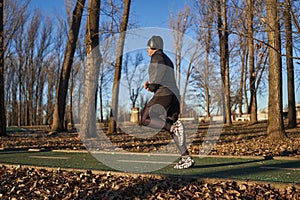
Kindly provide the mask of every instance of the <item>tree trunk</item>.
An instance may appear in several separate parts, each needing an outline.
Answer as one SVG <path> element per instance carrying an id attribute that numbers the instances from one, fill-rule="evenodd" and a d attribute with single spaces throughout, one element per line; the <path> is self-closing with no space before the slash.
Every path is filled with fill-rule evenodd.
<path id="1" fill-rule="evenodd" d="M 279 4 L 278 0 L 266 0 L 266 6 L 267 20 L 268 22 L 267 27 L 269 50 L 269 92 L 268 115 L 268 124 L 267 131 L 271 138 L 282 138 L 286 136 L 284 129 L 282 107 L 282 78 L 281 47 L 280 42 L 279 21 L 278 8 Z"/>
<path id="2" fill-rule="evenodd" d="M 187 90 L 188 85 L 190 76 L 191 76 L 192 71 L 194 62 L 195 62 L 196 56 L 198 52 L 199 48 L 198 49 L 198 45 L 197 45 L 194 52 L 193 53 L 189 61 L 188 70 L 187 68 L 186 77 L 184 84 L 183 92 L 180 100 L 180 114 L 184 113 L 184 106 Z"/>
<path id="3" fill-rule="evenodd" d="M 229 35 L 228 31 L 227 20 L 227 11 L 226 0 L 218 0 L 217 2 L 218 18 L 218 30 L 220 49 L 220 58 L 221 74 L 223 85 L 224 92 L 223 99 L 223 111 L 225 119 L 224 121 L 226 125 L 232 125 L 231 116 L 230 94 L 230 87 L 229 66 L 229 58 L 228 39 Z"/>
<path id="4" fill-rule="evenodd" d="M 179 13 L 170 20 L 170 25 L 173 30 L 173 35 L 175 43 L 175 50 L 176 52 L 175 59 L 176 73 L 177 85 L 180 92 L 181 86 L 181 73 L 182 55 L 183 41 L 185 32 L 186 32 L 190 25 L 190 22 L 189 17 L 191 16 L 189 7 L 185 6 L 183 11 L 179 11 Z M 183 110 L 181 107 L 181 111 Z M 182 112 L 180 112 L 181 116 Z M 183 106 L 183 104 L 180 105 Z"/>
<path id="5" fill-rule="evenodd" d="M 189 81 L 189 78 L 191 74 L 193 61 L 194 59 L 194 57 L 196 53 L 196 50 L 193 54 L 188 66 L 187 72 L 185 73 L 187 73 L 184 85 L 183 92 L 182 96 L 180 100 L 180 116 L 184 111 L 184 106 L 186 94 Z"/>
<path id="6" fill-rule="evenodd" d="M 240 78 L 239 93 L 239 114 L 243 115 L 243 99 L 245 79 L 245 67 L 246 63 L 245 59 L 246 53 L 246 46 L 244 42 L 242 37 L 240 37 L 240 47 L 242 52 L 241 53 L 241 69 Z"/>
<path id="7" fill-rule="evenodd" d="M 99 86 L 99 100 L 100 106 L 99 104 L 100 116 L 100 122 L 103 123 L 104 122 L 103 109 L 103 95 L 102 91 L 103 93 L 102 86 Z"/>
<path id="8" fill-rule="evenodd" d="M 245 71 L 244 75 L 243 90 L 243 96 L 245 99 L 244 101 L 246 105 L 245 104 L 246 109 L 247 109 L 249 108 L 248 92 L 247 91 L 247 77 L 248 65 L 246 63 L 248 63 L 248 53 L 246 50 L 245 53 L 246 51 L 245 58 L 246 59 L 244 63 L 245 63 L 244 67 L 245 67 L 244 70 Z M 245 110 L 247 111 L 248 114 L 248 110 Z"/>
<path id="9" fill-rule="evenodd" d="M 223 34 L 223 30 L 222 32 L 223 26 L 222 21 L 222 17 L 221 12 L 222 14 L 221 4 L 221 0 L 217 0 L 217 19 L 218 33 L 220 48 L 220 65 L 221 71 L 220 69 L 221 74 L 222 84 L 221 83 L 222 89 L 222 105 L 223 121 L 225 124 L 226 120 L 225 103 L 225 99 L 224 84 L 225 80 L 224 75 L 224 59 L 222 58 L 226 57 L 224 55 L 224 49 Z"/>
<path id="10" fill-rule="evenodd" d="M 293 42 L 292 31 L 291 14 L 292 10 L 291 9 L 291 4 L 290 0 L 285 0 L 284 3 L 285 6 L 284 11 L 284 20 L 286 32 L 286 58 L 287 74 L 288 104 L 288 127 L 291 128 L 295 128 L 297 125 L 296 114 L 296 110 L 295 105 L 296 107 L 295 98 L 295 94 L 294 75 L 293 54 Z"/>
<path id="11" fill-rule="evenodd" d="M 71 70 L 73 62 L 74 53 L 75 53 L 76 44 L 80 27 L 81 20 L 84 7 L 85 3 L 85 0 L 77 0 L 76 3 L 73 13 L 71 25 L 69 32 L 68 42 L 67 45 L 63 64 L 57 89 L 56 96 L 56 101 L 54 109 L 53 121 L 52 128 L 53 131 L 64 131 L 66 127 L 64 127 L 64 119 L 65 113 L 66 99 L 68 88 L 68 84 Z"/>
<path id="12" fill-rule="evenodd" d="M 86 56 L 87 54 L 86 63 L 84 87 L 84 102 L 81 117 L 81 133 L 81 137 L 87 138 L 91 137 L 96 134 L 96 107 L 97 91 L 99 75 L 100 68 L 102 59 L 99 47 L 99 31 L 100 9 L 100 0 L 90 0 L 88 6 L 88 15 L 86 27 Z"/>
<path id="13" fill-rule="evenodd" d="M 131 0 L 125 0 L 124 3 L 124 11 L 121 24 L 120 33 L 117 49 L 116 56 L 116 64 L 115 68 L 113 84 L 112 95 L 111 112 L 109 125 L 108 129 L 108 133 L 113 133 L 117 131 L 117 125 L 116 123 L 118 119 L 118 104 L 119 86 L 119 82 L 121 78 L 122 61 L 124 44 L 128 22 L 129 17 Z"/>
<path id="14" fill-rule="evenodd" d="M 230 75 L 229 70 L 230 72 L 229 63 L 229 45 L 228 47 L 229 35 L 227 21 L 227 0 L 223 0 L 223 15 L 224 33 L 225 52 L 225 58 L 224 56 L 225 62 L 225 95 L 226 113 L 226 125 L 230 125 L 232 124 L 231 115 L 231 110 L 230 85 Z"/>
<path id="15" fill-rule="evenodd" d="M 44 111 L 43 104 L 43 100 L 44 100 L 43 96 L 44 86 L 45 82 L 44 77 L 40 77 L 39 85 L 38 90 L 38 92 L 36 92 L 36 104 L 37 110 L 36 108 L 37 112 L 37 125 L 42 125 L 43 123 L 43 109 Z M 43 74 L 42 76 L 44 76 Z"/>
<path id="16" fill-rule="evenodd" d="M 17 94 L 17 85 L 13 84 L 12 87 L 12 108 L 11 121 L 11 125 L 17 126 L 18 124 L 18 109 Z"/>
<path id="17" fill-rule="evenodd" d="M 206 105 L 202 106 L 206 114 L 205 114 L 207 118 L 209 118 L 211 114 L 211 99 L 210 90 L 214 84 L 211 79 L 213 75 L 213 68 L 210 64 L 210 53 L 212 42 L 212 37 L 213 39 L 212 32 L 212 24 L 214 24 L 215 17 L 216 13 L 211 11 L 215 11 L 215 1 L 201 0 L 203 1 L 199 1 L 195 2 L 195 4 L 196 12 L 199 13 L 199 23 L 197 23 L 202 25 L 200 27 L 199 25 L 199 30 L 197 30 L 197 37 L 199 41 L 203 41 L 204 46 L 205 50 L 205 58 L 203 68 L 203 70 L 199 70 L 197 73 L 199 73 L 199 86 L 197 87 L 203 88 L 203 91 L 205 100 L 205 104 Z M 203 71 L 203 77 L 201 77 L 200 71 L 202 72 Z"/>
<path id="18" fill-rule="evenodd" d="M 18 113 L 17 111 L 18 117 L 17 115 L 18 121 L 18 126 L 19 126 L 23 125 L 23 118 L 22 113 L 23 115 L 23 108 L 22 110 L 24 103 L 23 104 L 22 91 L 22 84 L 23 86 L 22 79 L 22 74 L 21 70 L 22 72 L 23 63 L 19 63 L 18 66 Z M 20 59 L 19 61 L 21 61 Z"/>
<path id="19" fill-rule="evenodd" d="M 210 92 L 209 88 L 210 84 L 209 78 L 210 74 L 209 69 L 210 71 L 209 62 L 209 58 L 211 46 L 212 35 L 212 31 L 209 25 L 208 27 L 207 34 L 207 38 L 205 42 L 205 62 L 205 95 L 206 109 L 205 107 L 206 113 L 206 117 L 210 119 L 211 116 L 210 111 L 210 103 L 211 101 L 210 96 Z M 212 21 L 212 17 L 210 15 L 210 22 Z"/>
<path id="20" fill-rule="evenodd" d="M 3 0 L 0 0 L 0 136 L 6 136 L 6 119 L 5 102 L 4 95 L 5 97 L 4 90 L 4 50 L 5 52 L 4 45 L 4 26 L 3 22 L 4 8 L 4 4 Z"/>
<path id="21" fill-rule="evenodd" d="M 248 35 L 247 42 L 248 40 L 249 57 L 249 61 L 250 89 L 250 102 L 249 106 L 248 113 L 250 113 L 250 119 L 251 123 L 256 123 L 257 121 L 257 108 L 256 89 L 256 76 L 254 62 L 254 44 L 253 37 L 254 39 L 253 26 L 253 0 L 247 0 L 248 11 L 247 14 Z"/>
<path id="22" fill-rule="evenodd" d="M 69 120 L 71 127 L 70 127 L 73 131 L 74 125 L 73 110 L 73 99 L 74 83 L 74 77 L 73 73 L 71 73 L 70 82 L 70 99 L 69 114 Z"/>
<path id="23" fill-rule="evenodd" d="M 53 91 L 54 90 L 52 86 L 53 85 L 54 85 L 53 81 L 54 82 L 52 78 L 48 78 L 47 96 L 47 100 L 46 117 L 46 124 L 48 125 L 52 124 L 53 120 L 52 121 L 53 111 L 54 102 Z M 52 76 L 51 74 L 50 76 Z"/>

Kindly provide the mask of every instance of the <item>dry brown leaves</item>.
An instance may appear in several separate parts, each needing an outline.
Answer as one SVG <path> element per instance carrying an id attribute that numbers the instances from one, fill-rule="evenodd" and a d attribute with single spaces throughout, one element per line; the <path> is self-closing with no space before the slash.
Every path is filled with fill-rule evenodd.
<path id="1" fill-rule="evenodd" d="M 229 181 L 215 181 L 210 183 L 202 180 L 188 180 L 176 177 L 141 176 L 137 175 L 133 176 L 129 175 L 114 175 L 109 172 L 101 174 L 93 174 L 91 171 L 81 172 L 58 170 L 50 170 L 30 168 L 12 167 L 0 166 L 0 198 L 3 199 L 56 199 L 101 199 L 105 200 L 112 199 L 175 199 L 255 199 L 300 199 L 300 190 L 291 185 L 276 187 L 269 184 L 263 184 Z"/>

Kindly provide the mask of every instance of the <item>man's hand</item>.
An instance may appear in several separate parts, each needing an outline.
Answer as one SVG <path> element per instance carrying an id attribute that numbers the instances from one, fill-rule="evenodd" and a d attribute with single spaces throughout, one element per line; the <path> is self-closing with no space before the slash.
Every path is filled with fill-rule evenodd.
<path id="1" fill-rule="evenodd" d="M 144 89 L 148 89 L 150 83 L 148 82 L 150 81 L 146 81 L 145 83 L 144 81 Z"/>
<path id="2" fill-rule="evenodd" d="M 151 91 L 149 87 L 150 83 L 151 82 L 147 81 L 145 82 L 144 83 L 144 89 L 146 89 L 150 92 L 154 92 L 152 91 Z"/>

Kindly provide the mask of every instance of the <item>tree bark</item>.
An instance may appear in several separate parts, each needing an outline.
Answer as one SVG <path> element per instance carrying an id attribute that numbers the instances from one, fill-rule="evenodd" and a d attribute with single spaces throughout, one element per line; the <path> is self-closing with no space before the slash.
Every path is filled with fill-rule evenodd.
<path id="1" fill-rule="evenodd" d="M 208 25 L 207 36 L 207 38 L 205 42 L 205 62 L 205 95 L 206 109 L 205 107 L 206 113 L 206 117 L 210 119 L 211 115 L 210 110 L 210 104 L 211 100 L 210 95 L 210 80 L 209 76 L 210 76 L 209 58 L 212 40 L 212 31 L 210 27 L 210 25 Z M 210 16 L 209 22 L 212 22 L 212 13 Z"/>
<path id="2" fill-rule="evenodd" d="M 18 110 L 17 95 L 17 85 L 15 84 L 13 84 L 12 89 L 12 108 L 11 121 L 11 125 L 17 126 L 18 124 Z"/>
<path id="3" fill-rule="evenodd" d="M 284 21 L 286 33 L 286 56 L 287 76 L 287 80 L 288 100 L 288 127 L 290 128 L 294 128 L 297 126 L 296 113 L 295 90 L 294 79 L 294 75 L 293 54 L 293 39 L 292 35 L 291 10 L 291 4 L 290 0 L 285 0 L 284 3 Z"/>
<path id="4" fill-rule="evenodd" d="M 73 130 L 74 126 L 73 108 L 73 97 L 74 93 L 73 95 L 74 89 L 74 75 L 73 73 L 69 74 L 71 75 L 70 80 L 70 99 L 69 114 L 69 120 L 71 127 L 70 126 L 71 130 Z"/>
<path id="5" fill-rule="evenodd" d="M 4 50 L 5 52 L 4 45 L 4 26 L 3 22 L 4 8 L 4 4 L 3 0 L 0 0 L 0 136 L 6 136 L 6 116 L 4 95 Z"/>
<path id="6" fill-rule="evenodd" d="M 81 137 L 86 138 L 91 137 L 96 134 L 96 104 L 98 83 L 100 67 L 102 59 L 99 47 L 99 31 L 100 9 L 100 0 L 90 0 L 88 6 L 88 15 L 86 29 L 86 56 L 87 54 L 86 63 L 85 73 L 84 88 L 84 102 L 81 117 L 81 133 Z"/>
<path id="7" fill-rule="evenodd" d="M 102 94 L 103 91 L 101 86 L 100 85 L 98 91 L 99 89 L 99 102 L 100 106 L 99 104 L 100 116 L 100 122 L 103 123 L 104 122 L 103 109 L 103 92 Z"/>
<path id="8" fill-rule="evenodd" d="M 218 30 L 220 49 L 220 58 L 221 74 L 223 85 L 224 92 L 223 99 L 223 111 L 225 119 L 224 122 L 225 124 L 230 126 L 232 124 L 231 115 L 230 94 L 230 87 L 229 66 L 229 58 L 228 39 L 229 35 L 228 31 L 227 18 L 227 0 L 218 0 L 217 2 L 218 26 Z"/>
<path id="9" fill-rule="evenodd" d="M 69 32 L 68 42 L 67 45 L 62 68 L 56 94 L 56 101 L 54 109 L 53 121 L 52 128 L 53 131 L 64 131 L 66 127 L 64 127 L 64 119 L 65 113 L 66 99 L 68 88 L 69 79 L 73 61 L 76 45 L 77 40 L 80 27 L 81 20 L 84 7 L 85 3 L 85 0 L 77 0 L 76 3 L 73 13 L 71 25 Z"/>
<path id="10" fill-rule="evenodd" d="M 118 119 L 118 104 L 119 86 L 119 82 L 121 78 L 121 74 L 123 53 L 124 44 L 126 35 L 126 33 L 128 22 L 129 17 L 131 0 L 124 0 L 124 11 L 121 24 L 120 33 L 117 49 L 116 56 L 116 63 L 113 82 L 112 96 L 111 109 L 110 120 L 108 129 L 108 133 L 113 133 L 117 131 L 117 125 L 116 123 Z"/>
<path id="11" fill-rule="evenodd" d="M 246 46 L 244 42 L 242 37 L 240 37 L 240 42 L 241 56 L 241 67 L 240 78 L 239 93 L 238 91 L 239 99 L 239 114 L 243 115 L 243 98 L 244 94 L 245 76 L 245 67 L 246 63 L 245 59 L 246 55 Z"/>
<path id="12" fill-rule="evenodd" d="M 271 138 L 282 138 L 286 136 L 285 134 L 283 121 L 282 102 L 282 73 L 281 50 L 280 38 L 279 25 L 279 21 L 278 8 L 279 4 L 278 0 L 266 0 L 267 27 L 269 50 L 269 88 L 268 119 L 268 123 L 267 132 Z"/>
<path id="13" fill-rule="evenodd" d="M 249 61 L 250 89 L 250 102 L 249 106 L 248 113 L 250 113 L 250 119 L 251 123 L 256 123 L 257 121 L 257 107 L 256 88 L 256 77 L 254 61 L 254 44 L 253 37 L 254 39 L 253 26 L 253 0 L 247 0 L 248 11 L 247 14 L 248 35 L 247 42 L 248 40 L 249 57 Z"/>

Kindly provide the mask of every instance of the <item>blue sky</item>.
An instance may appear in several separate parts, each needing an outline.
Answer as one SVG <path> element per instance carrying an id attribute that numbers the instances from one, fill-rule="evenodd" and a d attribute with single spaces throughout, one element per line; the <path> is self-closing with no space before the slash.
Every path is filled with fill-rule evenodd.
<path id="1" fill-rule="evenodd" d="M 179 10 L 183 9 L 185 4 L 191 4 L 189 0 L 132 0 L 131 11 L 131 18 L 132 22 L 137 22 L 139 27 L 158 27 L 169 28 L 169 24 L 170 12 L 172 11 L 176 13 Z M 65 11 L 65 0 L 31 0 L 31 4 L 32 8 L 40 8 L 44 14 L 50 16 L 62 15 Z M 267 101 L 266 96 L 262 97 L 264 98 L 258 97 L 259 103 L 259 108 L 263 108 L 267 107 Z M 285 88 L 286 83 L 286 79 L 284 76 L 283 83 L 284 81 L 283 90 L 284 101 L 283 104 L 286 105 L 287 103 L 287 93 Z M 299 93 L 298 95 L 296 91 L 296 99 L 298 103 L 300 99 Z"/>
<path id="2" fill-rule="evenodd" d="M 139 26 L 146 27 L 163 27 L 167 28 L 169 26 L 169 22 L 170 10 L 175 12 L 184 8 L 184 5 L 190 0 L 150 0 L 152 1 L 146 0 L 132 0 L 131 10 L 132 16 L 132 21 L 138 22 Z M 34 8 L 39 8 L 47 15 L 54 15 L 61 14 L 65 12 L 65 0 L 31 0 L 31 6 Z"/>

